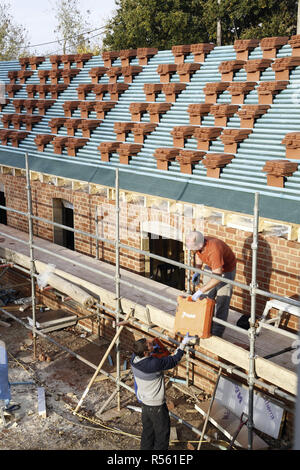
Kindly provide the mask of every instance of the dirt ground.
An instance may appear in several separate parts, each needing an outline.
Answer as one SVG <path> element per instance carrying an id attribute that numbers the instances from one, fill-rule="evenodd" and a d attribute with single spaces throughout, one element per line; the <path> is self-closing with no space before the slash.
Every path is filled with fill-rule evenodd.
<path id="1" fill-rule="evenodd" d="M 38 335 L 36 357 L 33 357 L 33 341 L 31 331 L 16 321 L 1 314 L 0 319 L 8 323 L 10 327 L 0 326 L 0 340 L 5 341 L 9 363 L 9 381 L 11 385 L 11 405 L 17 405 L 16 409 L 5 413 L 5 426 L 0 421 L 0 450 L 138 450 L 140 445 L 141 425 L 141 413 L 127 406 L 140 407 L 134 394 L 121 387 L 121 408 L 118 412 L 116 396 L 111 400 L 100 415 L 101 408 L 115 390 L 115 383 L 110 379 L 103 380 L 104 375 L 100 374 L 84 400 L 77 414 L 73 412 L 94 373 L 95 369 Z M 56 342 L 75 352 L 97 366 L 100 362 L 109 345 L 106 340 L 91 335 L 77 325 L 48 333 Z M 182 386 L 171 383 L 166 376 L 167 390 L 167 398 L 170 411 L 202 431 L 203 421 L 200 414 L 195 409 L 193 405 L 208 397 L 200 390 L 190 386 L 188 394 L 177 388 Z M 172 417 L 171 422 L 172 427 L 170 443 L 170 450 L 196 450 L 200 436 Z M 38 414 L 38 387 L 44 387 L 46 399 L 46 418 Z M 25 323 L 30 311 L 21 312 L 14 307 L 13 314 Z M 112 361 L 106 360 L 103 369 L 110 373 L 115 370 L 113 354 Z M 122 368 L 125 359 L 129 365 L 130 353 L 122 350 L 121 357 Z M 203 441 L 201 449 L 219 450 L 214 446 Z M 133 380 L 130 371 L 125 383 L 133 389 Z M 208 427 L 208 431 L 214 439 L 218 437 L 215 429 Z"/>

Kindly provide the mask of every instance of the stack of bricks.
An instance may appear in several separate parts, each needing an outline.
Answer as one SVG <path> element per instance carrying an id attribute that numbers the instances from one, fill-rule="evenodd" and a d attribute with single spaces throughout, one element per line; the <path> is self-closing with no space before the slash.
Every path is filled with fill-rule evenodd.
<path id="1" fill-rule="evenodd" d="M 272 63 L 272 59 L 253 59 L 246 62 L 245 61 L 244 68 L 247 73 L 247 81 L 256 81 L 256 82 L 260 80 L 261 73 L 269 67 L 270 67 Z"/>
<path id="2" fill-rule="evenodd" d="M 108 87 L 108 92 L 110 95 L 110 99 L 113 101 L 118 101 L 119 99 L 120 94 L 121 94 L 129 88 L 129 85 L 124 83 L 117 83 L 113 84 L 109 84 Z"/>
<path id="3" fill-rule="evenodd" d="M 19 130 L 22 125 L 25 125 L 27 131 L 31 131 L 33 125 L 38 123 L 42 120 L 42 116 L 35 115 L 13 114 L 3 114 L 1 119 L 5 128 L 8 128 L 11 123 L 13 124 L 14 128 L 14 129 Z"/>
<path id="4" fill-rule="evenodd" d="M 9 98 L 14 98 L 15 93 L 21 90 L 22 89 L 22 85 L 13 84 L 10 84 L 6 85 L 6 90 Z"/>
<path id="5" fill-rule="evenodd" d="M 296 159 L 300 159 L 300 133 L 298 132 L 293 132 L 291 133 L 287 133 L 281 143 L 286 146 L 286 158 Z"/>
<path id="6" fill-rule="evenodd" d="M 209 113 L 212 106 L 211 104 L 190 104 L 187 111 L 189 114 L 189 118 L 190 124 L 195 125 L 201 125 L 203 117 L 207 116 Z"/>
<path id="7" fill-rule="evenodd" d="M 190 53 L 193 54 L 194 58 L 194 62 L 199 63 L 201 63 L 205 61 L 205 57 L 215 48 L 215 45 L 211 43 L 200 43 L 196 44 L 191 44 L 190 49 Z"/>
<path id="8" fill-rule="evenodd" d="M 276 59 L 272 64 L 272 68 L 275 73 L 275 80 L 279 81 L 280 80 L 289 80 L 291 70 L 299 66 L 300 64 L 300 56 L 294 56 L 290 57 L 284 57 Z"/>
<path id="9" fill-rule="evenodd" d="M 25 84 L 26 80 L 32 76 L 34 72 L 32 71 L 26 70 L 22 70 L 20 71 L 9 71 L 8 73 L 8 77 L 10 81 L 10 84 L 16 84 L 16 81 L 19 80 L 20 82 L 20 84 Z"/>
<path id="10" fill-rule="evenodd" d="M 174 58 L 175 64 L 183 64 L 187 55 L 193 54 L 195 63 L 199 63 L 204 62 L 206 55 L 214 49 L 215 45 L 210 43 L 196 43 L 198 44 L 184 45 L 178 45 L 172 47 L 172 51 Z"/>
<path id="11" fill-rule="evenodd" d="M 91 84 L 80 84 L 77 88 L 78 101 L 79 100 L 84 100 L 86 99 L 86 95 L 94 91 L 94 85 L 90 83 Z"/>
<path id="12" fill-rule="evenodd" d="M 151 84 L 144 84 L 144 92 L 146 96 L 146 101 L 149 102 L 155 102 L 157 95 L 162 92 L 162 87 L 163 85 L 159 83 L 153 83 L 155 84 L 149 83 Z"/>
<path id="13" fill-rule="evenodd" d="M 64 69 L 67 69 L 65 70 L 71 69 L 72 64 L 75 62 L 76 54 L 63 54 L 61 57 L 61 61 L 63 65 Z"/>
<path id="14" fill-rule="evenodd" d="M 196 164 L 204 158 L 205 154 L 205 152 L 201 152 L 197 151 L 181 149 L 179 152 L 179 154 L 176 158 L 176 159 L 180 165 L 180 171 L 183 173 L 188 174 L 192 174 L 193 168 L 195 164 Z"/>
<path id="15" fill-rule="evenodd" d="M 173 52 L 175 64 L 183 64 L 186 56 L 191 53 L 190 52 L 191 46 L 189 45 L 177 45 L 172 47 L 172 54 Z"/>
<path id="16" fill-rule="evenodd" d="M 77 109 L 78 109 L 80 102 L 81 101 L 65 101 L 62 106 L 63 106 L 64 112 L 65 117 L 71 118 L 70 117 L 72 116 L 72 112 Z"/>
<path id="17" fill-rule="evenodd" d="M 121 62 L 122 67 L 126 67 L 130 65 L 130 61 L 131 59 L 136 57 L 137 55 L 137 50 L 135 49 L 127 49 L 125 50 L 120 50 L 119 55 Z"/>
<path id="18" fill-rule="evenodd" d="M 227 129 L 229 128 L 225 129 L 220 137 L 224 145 L 224 152 L 227 153 L 236 153 L 237 151 L 238 145 L 242 142 L 252 133 L 252 129 Z"/>
<path id="19" fill-rule="evenodd" d="M 138 48 L 137 51 L 137 56 L 139 61 L 139 65 L 142 66 L 143 66 L 147 65 L 150 58 L 157 54 L 158 50 L 157 48 Z"/>
<path id="20" fill-rule="evenodd" d="M 208 151 L 210 146 L 211 141 L 217 139 L 221 134 L 223 130 L 223 128 L 213 127 L 198 127 L 200 128 L 195 128 L 194 133 L 194 137 L 197 141 L 197 149 L 200 150 L 204 150 Z"/>
<path id="21" fill-rule="evenodd" d="M 122 66 L 121 71 L 124 78 L 124 83 L 131 83 L 133 82 L 133 78 L 136 74 L 137 75 L 142 72 L 143 68 L 140 66 L 136 66 L 138 65 L 133 66 L 127 65 L 129 66 L 123 67 Z"/>
<path id="22" fill-rule="evenodd" d="M 95 95 L 96 99 L 97 100 L 102 101 L 105 94 L 108 93 L 109 93 L 109 86 L 108 84 L 96 83 L 98 84 L 94 84 L 94 86 L 92 90 Z"/>
<path id="23" fill-rule="evenodd" d="M 160 83 L 164 83 L 165 84 L 170 83 L 171 77 L 176 73 L 177 69 L 177 65 L 175 64 L 159 64 L 157 68 L 157 72 L 160 76 Z"/>
<path id="24" fill-rule="evenodd" d="M 111 67 L 114 60 L 116 60 L 119 56 L 119 52 L 117 51 L 104 51 L 102 54 L 102 58 L 104 62 L 104 67 L 109 68 Z"/>
<path id="25" fill-rule="evenodd" d="M 277 187 L 283 188 L 285 184 L 286 177 L 292 176 L 294 172 L 298 170 L 298 163 L 294 162 L 291 162 L 287 160 L 268 160 L 265 164 L 262 170 L 267 173 L 267 185 Z"/>
<path id="26" fill-rule="evenodd" d="M 287 81 L 276 81 L 274 82 L 261 82 L 257 90 L 258 94 L 258 103 L 263 105 L 268 104 L 272 104 L 274 98 L 278 93 L 286 88 L 289 82 Z"/>
<path id="27" fill-rule="evenodd" d="M 166 171 L 169 167 L 169 163 L 174 160 L 179 156 L 179 153 L 180 149 L 176 148 L 158 148 L 155 150 L 154 157 L 157 162 L 157 169 Z"/>
<path id="28" fill-rule="evenodd" d="M 140 122 L 144 114 L 147 113 L 148 107 L 148 103 L 138 102 L 134 102 L 130 104 L 129 109 L 129 113 L 130 111 L 132 121 L 135 121 Z"/>
<path id="29" fill-rule="evenodd" d="M 206 154 L 205 158 L 200 162 L 206 167 L 207 171 L 207 177 L 218 178 L 220 177 L 221 171 L 234 157 L 234 155 L 224 154 L 214 153 L 210 153 L 212 154 Z"/>
<path id="30" fill-rule="evenodd" d="M 240 119 L 240 127 L 243 128 L 253 128 L 256 119 L 265 114 L 270 107 L 269 105 L 243 105 L 243 107 L 237 113 Z"/>
<path id="31" fill-rule="evenodd" d="M 210 83 L 207 83 L 203 89 L 203 91 L 205 95 L 205 103 L 211 104 L 215 104 L 217 102 L 218 96 L 222 93 L 227 90 L 230 84 L 229 82 L 214 82 Z"/>
<path id="32" fill-rule="evenodd" d="M 238 60 L 247 61 L 249 56 L 249 53 L 253 51 L 255 48 L 259 46 L 259 40 L 255 39 L 239 39 L 234 42 L 234 48 L 236 52 L 236 59 Z"/>
<path id="33" fill-rule="evenodd" d="M 109 162 L 110 160 L 111 154 L 117 152 L 118 149 L 121 144 L 121 142 L 114 141 L 112 142 L 101 142 L 100 146 L 99 144 L 98 150 L 100 151 L 101 157 L 101 161 L 105 162 Z"/>
<path id="34" fill-rule="evenodd" d="M 82 130 L 82 134 L 84 138 L 88 138 L 88 140 L 91 136 L 92 131 L 93 131 L 98 127 L 99 127 L 102 122 L 103 121 L 98 119 L 96 120 L 91 119 L 87 120 L 83 119 L 81 122 L 80 126 Z"/>
<path id="35" fill-rule="evenodd" d="M 66 121 L 66 119 L 64 118 L 52 118 L 48 123 L 49 128 L 50 126 L 51 132 L 51 133 L 56 134 L 58 133 L 58 129 L 64 125 Z"/>
<path id="36" fill-rule="evenodd" d="M 109 67 L 111 68 L 107 69 L 106 74 L 109 78 L 109 83 L 116 83 L 118 79 L 118 77 L 122 75 L 122 71 L 120 66 L 115 66 L 113 67 Z"/>
<path id="37" fill-rule="evenodd" d="M 177 95 L 181 93 L 186 88 L 186 84 L 182 83 L 168 83 L 163 85 L 162 90 L 162 91 L 165 95 L 166 101 L 168 103 L 172 103 L 176 101 L 176 99 Z"/>
<path id="38" fill-rule="evenodd" d="M 142 145 L 134 143 L 121 143 L 117 149 L 118 150 L 116 150 L 119 155 L 119 160 L 121 164 L 125 164 L 128 165 L 130 160 L 132 156 L 134 156 L 138 154 L 142 148 Z"/>
<path id="39" fill-rule="evenodd" d="M 40 80 L 40 84 L 44 86 L 49 78 L 50 80 L 52 85 L 57 85 L 60 79 L 63 79 L 65 85 L 69 85 L 71 83 L 71 79 L 78 75 L 80 71 L 80 69 L 61 70 L 56 69 L 53 70 L 39 70 L 38 72 L 38 76 Z"/>
<path id="40" fill-rule="evenodd" d="M 171 107 L 171 103 L 167 103 L 161 102 L 163 103 L 156 102 L 158 103 L 150 103 L 147 108 L 147 110 L 150 116 L 150 122 L 153 123 L 159 123 L 161 115 L 167 112 Z"/>
<path id="41" fill-rule="evenodd" d="M 289 39 L 288 37 L 269 37 L 267 38 L 263 38 L 260 42 L 260 48 L 262 49 L 263 53 L 263 58 L 272 59 L 276 57 L 278 49 L 287 44 Z"/>
<path id="42" fill-rule="evenodd" d="M 177 126 L 172 129 L 171 134 L 173 137 L 173 143 L 174 147 L 184 147 L 186 139 L 193 136 L 195 128 L 192 126 Z"/>
<path id="43" fill-rule="evenodd" d="M 248 82 L 232 82 L 228 88 L 228 92 L 232 95 L 231 104 L 243 104 L 245 99 L 245 97 L 250 91 L 254 90 L 255 86 L 256 86 L 256 82 L 250 82 L 246 81 Z"/>
<path id="44" fill-rule="evenodd" d="M 45 146 L 51 142 L 54 138 L 54 135 L 44 134 L 39 134 L 35 137 L 34 141 L 38 149 L 38 151 L 43 152 L 44 152 L 45 148 Z"/>
<path id="45" fill-rule="evenodd" d="M 81 128 L 81 119 L 76 119 L 72 118 L 70 119 L 66 119 L 64 125 L 66 127 L 67 131 L 67 135 L 73 137 L 75 136 L 75 133 L 77 129 Z"/>
<path id="46" fill-rule="evenodd" d="M 139 144 L 143 144 L 144 142 L 145 136 L 146 136 L 154 131 L 157 126 L 157 124 L 153 123 L 135 123 L 132 129 L 132 131 L 134 135 L 134 142 Z"/>
<path id="47" fill-rule="evenodd" d="M 240 70 L 244 66 L 245 62 L 246 61 L 240 60 L 230 60 L 228 61 L 223 61 L 219 66 L 219 70 L 221 74 L 221 81 L 229 82 L 233 81 L 234 76 L 235 72 Z"/>
<path id="48" fill-rule="evenodd" d="M 200 69 L 201 65 L 200 63 L 182 63 L 177 65 L 177 73 L 179 76 L 179 80 L 184 83 L 186 82 L 190 82 L 191 76 L 193 74 L 198 70 Z"/>
<path id="49" fill-rule="evenodd" d="M 18 131 L 14 131 L 10 130 L 0 129 L 0 136 L 1 144 L 3 145 L 7 145 L 9 139 L 11 142 L 13 147 L 19 147 L 19 143 L 20 141 L 25 139 L 29 134 L 28 132 Z"/>
<path id="50" fill-rule="evenodd" d="M 89 75 L 91 78 L 92 84 L 98 84 L 99 82 L 99 78 L 103 77 L 106 73 L 108 69 L 107 67 L 94 67 L 89 71 Z"/>
<path id="51" fill-rule="evenodd" d="M 107 112 L 114 108 L 117 103 L 112 101 L 99 101 L 97 102 L 96 102 L 94 110 L 95 110 L 97 118 L 102 120 L 104 119 Z"/>
<path id="52" fill-rule="evenodd" d="M 67 148 L 68 157 L 69 156 L 76 156 L 77 148 L 81 148 L 87 144 L 88 140 L 89 139 L 70 137 L 60 136 L 56 136 L 52 141 L 52 142 L 54 149 L 54 153 L 57 154 L 62 154 L 63 148 Z"/>
<path id="53" fill-rule="evenodd" d="M 80 71 L 80 70 L 78 67 L 77 69 L 63 70 L 61 75 L 63 79 L 65 85 L 70 85 L 72 79 L 78 75 Z M 51 75 L 50 76 L 51 78 Z"/>
<path id="54" fill-rule="evenodd" d="M 83 101 L 79 104 L 78 109 L 80 109 L 81 117 L 81 118 L 88 119 L 89 115 L 90 112 L 94 112 L 95 110 L 96 102 L 92 101 Z"/>
<path id="55" fill-rule="evenodd" d="M 238 111 L 239 107 L 238 105 L 233 105 L 221 104 L 219 105 L 213 105 L 210 110 L 210 113 L 214 115 L 215 117 L 215 126 L 221 126 L 226 127 L 228 119 L 231 117 Z"/>
<path id="56" fill-rule="evenodd" d="M 295 57 L 299 57 L 300 55 L 300 36 L 299 34 L 297 35 L 293 35 L 289 41 L 288 42 L 292 49 L 292 56 Z"/>
<path id="57" fill-rule="evenodd" d="M 128 134 L 129 133 L 133 130 L 134 124 L 133 122 L 115 122 L 114 125 L 114 131 L 116 135 L 116 140 L 119 141 L 123 142 L 125 141 Z"/>

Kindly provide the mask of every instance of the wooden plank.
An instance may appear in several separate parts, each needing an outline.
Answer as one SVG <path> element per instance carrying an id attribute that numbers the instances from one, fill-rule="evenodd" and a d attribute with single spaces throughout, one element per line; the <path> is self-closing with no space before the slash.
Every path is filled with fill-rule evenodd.
<path id="1" fill-rule="evenodd" d="M 249 352 L 242 348 L 230 342 L 220 338 L 213 336 L 207 339 L 201 339 L 200 343 L 200 347 L 224 360 L 248 372 L 249 366 Z M 297 374 L 270 361 L 265 360 L 260 357 L 256 357 L 256 371 L 259 378 L 277 386 L 290 393 L 297 395 Z M 144 306 L 126 298 L 124 295 L 121 301 L 124 314 L 129 312 L 129 307 L 135 307 L 134 318 L 149 324 L 149 318 L 147 317 L 146 308 L 149 308 L 149 316 L 152 323 L 163 329 L 173 333 L 174 329 L 175 316 L 164 310 L 147 304 Z M 115 292 L 97 285 L 78 276 L 56 269 L 56 273 L 73 283 L 81 286 L 100 298 L 103 303 L 115 309 Z M 0 252 L 1 256 L 26 268 L 30 268 L 30 258 L 26 255 L 16 251 L 4 246 L 0 246 Z M 36 265 L 37 272 L 43 272 L 48 264 L 37 260 Z M 87 257 L 76 253 L 76 258 L 83 262 Z M 53 258 L 49 258 L 49 262 L 53 262 Z M 8 230 L 14 233 L 13 229 L 9 228 Z M 48 245 L 44 240 L 43 244 Z M 175 312 L 175 307 L 171 309 Z M 19 231 L 16 235 L 20 236 Z M 92 273 L 90 279 L 93 279 Z M 49 247 L 53 246 L 49 243 Z"/>

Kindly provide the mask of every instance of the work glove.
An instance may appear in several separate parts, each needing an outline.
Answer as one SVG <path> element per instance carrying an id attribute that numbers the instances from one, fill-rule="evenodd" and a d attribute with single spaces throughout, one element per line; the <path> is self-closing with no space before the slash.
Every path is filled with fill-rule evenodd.
<path id="1" fill-rule="evenodd" d="M 192 277 L 192 283 L 195 285 L 199 284 L 200 280 L 200 275 L 199 273 L 195 273 Z"/>
<path id="2" fill-rule="evenodd" d="M 184 337 L 179 347 L 181 348 L 179 349 L 184 349 L 184 348 L 187 344 L 195 339 L 195 336 L 189 336 L 189 331 Z"/>
<path id="3" fill-rule="evenodd" d="M 204 293 L 199 289 L 200 290 L 198 290 L 193 294 L 192 299 L 194 301 L 198 300 L 199 299 L 201 300 L 205 298 L 206 297 Z"/>

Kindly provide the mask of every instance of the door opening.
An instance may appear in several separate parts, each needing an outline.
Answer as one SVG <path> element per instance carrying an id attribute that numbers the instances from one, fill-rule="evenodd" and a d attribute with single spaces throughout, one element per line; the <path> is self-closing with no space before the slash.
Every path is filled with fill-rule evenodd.
<path id="1" fill-rule="evenodd" d="M 74 214 L 73 205 L 69 202 L 62 199 L 53 199 L 53 219 L 56 223 L 67 226 L 67 227 L 74 228 Z M 75 246 L 74 239 L 74 232 L 63 228 L 54 226 L 54 243 L 65 247 L 69 249 L 74 250 Z"/>
<path id="2" fill-rule="evenodd" d="M 183 269 L 168 263 L 163 263 L 157 259 L 150 258 L 150 278 L 174 288 L 181 290 L 185 290 L 185 270 Z M 149 233 L 149 249 L 150 253 L 167 258 L 174 261 L 184 263 L 184 256 L 183 243 L 177 240 L 168 239 L 161 236 L 155 235 Z"/>
<path id="3" fill-rule="evenodd" d="M 7 211 L 4 209 L 0 209 L 0 223 L 6 225 L 7 225 Z M 5 194 L 3 191 L 0 191 L 0 205 L 6 207 L 6 203 Z"/>

